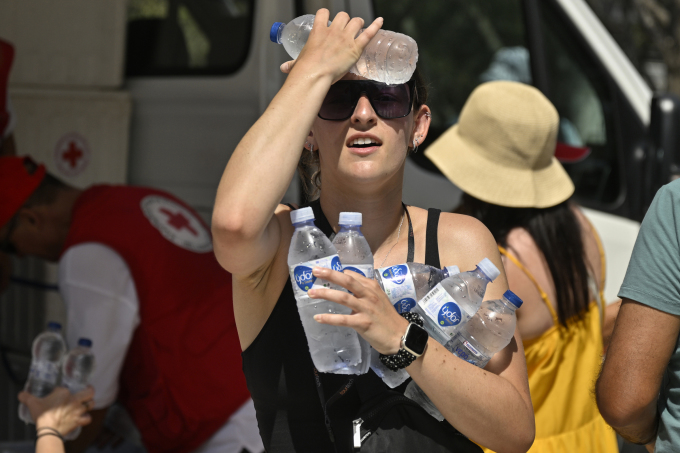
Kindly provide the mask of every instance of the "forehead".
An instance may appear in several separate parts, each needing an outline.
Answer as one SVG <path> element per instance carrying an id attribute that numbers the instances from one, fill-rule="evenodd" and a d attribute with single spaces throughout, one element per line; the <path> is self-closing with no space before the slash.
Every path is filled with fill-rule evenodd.
<path id="1" fill-rule="evenodd" d="M 370 81 L 372 80 L 349 72 L 343 76 L 340 80 L 346 80 L 353 81 L 357 80 L 362 81 Z"/>

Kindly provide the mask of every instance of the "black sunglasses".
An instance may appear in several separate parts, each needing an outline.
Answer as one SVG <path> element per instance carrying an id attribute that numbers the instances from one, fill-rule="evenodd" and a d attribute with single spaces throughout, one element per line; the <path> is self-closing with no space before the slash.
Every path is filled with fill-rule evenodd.
<path id="1" fill-rule="evenodd" d="M 18 215 L 14 215 L 8 224 L 8 231 L 3 240 L 0 244 L 0 252 L 7 254 L 16 254 L 17 251 L 14 245 L 12 244 L 10 239 L 18 222 Z"/>
<path id="2" fill-rule="evenodd" d="M 373 109 L 380 118 L 391 119 L 406 117 L 411 111 L 415 92 L 415 82 L 413 79 L 406 83 L 397 85 L 390 85 L 378 82 L 361 80 L 341 80 L 331 86 L 321 106 L 318 115 L 321 119 L 333 121 L 345 120 L 351 117 L 361 96 L 365 94 Z"/>

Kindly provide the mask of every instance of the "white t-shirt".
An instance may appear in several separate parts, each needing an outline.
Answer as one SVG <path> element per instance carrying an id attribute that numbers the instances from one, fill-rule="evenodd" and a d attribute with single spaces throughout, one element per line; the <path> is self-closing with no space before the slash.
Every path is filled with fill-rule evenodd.
<path id="1" fill-rule="evenodd" d="M 118 393 L 118 381 L 125 357 L 135 329 L 140 323 L 138 298 L 130 270 L 120 255 L 110 248 L 100 243 L 86 243 L 69 248 L 63 255 L 59 263 L 58 276 L 59 289 L 66 305 L 67 317 L 67 344 L 73 348 L 81 337 L 92 339 L 92 348 L 97 364 L 89 381 L 95 390 L 95 409 L 106 408 L 114 402 Z M 254 453 L 262 452 L 264 448 L 260 438 L 252 399 L 248 401 L 231 416 L 230 420 L 196 451 L 202 453 L 238 453 L 244 448 Z"/>

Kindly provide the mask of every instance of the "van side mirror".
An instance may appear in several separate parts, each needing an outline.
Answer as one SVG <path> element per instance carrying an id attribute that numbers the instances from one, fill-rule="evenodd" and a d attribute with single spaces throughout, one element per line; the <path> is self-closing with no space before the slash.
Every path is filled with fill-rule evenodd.
<path id="1" fill-rule="evenodd" d="M 646 160 L 645 185 L 644 183 L 645 194 L 644 199 L 645 207 L 649 206 L 658 189 L 671 181 L 680 177 L 680 97 L 667 93 L 662 93 L 654 96 L 651 102 L 651 111 L 649 132 L 650 146 Z"/>

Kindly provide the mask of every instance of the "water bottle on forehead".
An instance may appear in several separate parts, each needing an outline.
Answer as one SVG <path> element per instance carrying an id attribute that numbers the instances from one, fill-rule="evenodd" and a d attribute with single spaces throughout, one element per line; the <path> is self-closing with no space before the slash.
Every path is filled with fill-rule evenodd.
<path id="1" fill-rule="evenodd" d="M 349 270 L 367 278 L 372 279 L 374 270 L 373 265 L 373 256 L 369 244 L 361 231 L 362 221 L 362 214 L 355 212 L 341 212 L 339 216 L 339 223 L 340 229 L 333 239 L 333 244 L 337 250 L 343 270 Z M 369 369 L 371 353 L 372 349 L 369 343 L 359 335 L 358 338 L 361 348 L 361 362 L 355 366 L 350 366 L 335 372 L 337 373 L 358 374 L 365 374 Z"/>
<path id="2" fill-rule="evenodd" d="M 59 383 L 60 375 L 60 367 L 63 356 L 66 351 L 66 344 L 61 333 L 61 324 L 54 322 L 49 322 L 46 331 L 38 335 L 35 339 L 32 346 L 32 357 L 29 374 L 26 384 L 24 389 L 29 393 L 40 398 L 49 395 Z M 22 403 L 19 407 L 19 418 L 26 423 L 34 423 L 27 407 Z"/>
<path id="3" fill-rule="evenodd" d="M 342 271 L 342 266 L 336 249 L 328 238 L 314 223 L 314 212 L 308 207 L 291 212 L 291 220 L 295 228 L 289 250 L 288 263 L 293 289 L 312 360 L 318 371 L 334 373 L 338 372 L 346 374 L 343 369 L 361 364 L 361 347 L 357 332 L 352 328 L 335 326 L 319 323 L 313 319 L 314 315 L 323 313 L 342 314 L 350 314 L 352 309 L 323 299 L 313 299 L 307 294 L 310 288 L 323 288 L 342 289 L 312 275 L 312 269 L 317 266 Z"/>
<path id="4" fill-rule="evenodd" d="M 354 67 L 350 68 L 351 73 L 373 80 L 388 84 L 401 84 L 409 81 L 415 70 L 418 59 L 418 52 L 417 43 L 409 36 L 391 31 L 381 29 L 368 44 Z M 313 26 L 315 15 L 303 15 L 286 24 L 279 22 L 274 23 L 270 31 L 270 40 L 275 43 L 282 44 L 291 58 L 296 59 L 307 41 Z"/>

